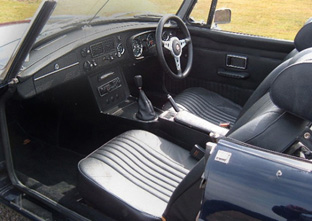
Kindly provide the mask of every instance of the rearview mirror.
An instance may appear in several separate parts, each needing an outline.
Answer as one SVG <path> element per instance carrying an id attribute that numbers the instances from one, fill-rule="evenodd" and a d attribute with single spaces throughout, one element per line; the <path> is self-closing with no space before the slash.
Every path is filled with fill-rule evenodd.
<path id="1" fill-rule="evenodd" d="M 231 9 L 227 8 L 223 8 L 221 9 L 217 9 L 215 12 L 214 17 L 214 21 L 216 27 L 217 25 L 218 24 L 226 24 L 231 22 Z"/>

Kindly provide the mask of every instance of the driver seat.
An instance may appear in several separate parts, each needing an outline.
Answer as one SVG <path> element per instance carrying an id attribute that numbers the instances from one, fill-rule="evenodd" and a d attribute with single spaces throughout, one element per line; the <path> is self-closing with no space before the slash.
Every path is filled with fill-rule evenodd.
<path id="1" fill-rule="evenodd" d="M 289 62 L 285 62 L 270 73 L 258 87 L 247 101 L 243 107 L 216 93 L 203 88 L 196 87 L 188 88 L 174 98 L 177 105 L 181 110 L 185 110 L 210 122 L 216 125 L 223 123 L 229 123 L 231 128 L 237 120 L 258 100 L 267 93 L 273 81 L 281 71 L 287 66 Z M 285 60 L 290 60 L 297 54 L 305 49 L 312 47 L 312 18 L 310 18 L 302 28 L 298 32 L 294 41 L 295 49 L 286 56 Z M 174 111 L 174 110 L 169 102 L 164 105 L 163 110 L 167 110 Z"/>

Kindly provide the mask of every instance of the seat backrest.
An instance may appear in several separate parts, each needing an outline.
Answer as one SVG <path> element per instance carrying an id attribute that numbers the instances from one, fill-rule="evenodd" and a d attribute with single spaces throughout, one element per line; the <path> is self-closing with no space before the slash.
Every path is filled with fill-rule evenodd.
<path id="1" fill-rule="evenodd" d="M 309 48 L 312 47 L 312 17 L 307 20 L 307 21 L 303 27 L 299 30 L 294 40 L 295 49 L 291 52 L 285 57 L 284 62 L 271 72 L 258 87 L 247 101 L 242 110 L 238 118 L 236 119 L 238 119 L 260 98 L 265 94 L 267 93 L 273 81 L 276 77 L 281 71 L 282 70 L 292 63 L 294 63 L 297 59 L 293 59 L 299 52 Z"/>
<path id="2" fill-rule="evenodd" d="M 295 57 L 284 62 L 274 70 L 269 75 L 252 96 L 250 100 L 246 103 L 240 116 L 227 135 L 229 137 L 239 140 L 243 142 L 280 152 L 285 151 L 297 138 L 302 133 L 309 122 L 312 121 L 312 108 L 310 97 L 312 97 L 312 48 L 299 52 Z"/>
<path id="3" fill-rule="evenodd" d="M 295 49 L 288 54 L 285 59 L 286 60 L 293 57 L 301 51 L 308 48 L 312 47 L 312 18 L 309 18 L 306 22 L 304 26 L 299 30 L 294 40 Z"/>

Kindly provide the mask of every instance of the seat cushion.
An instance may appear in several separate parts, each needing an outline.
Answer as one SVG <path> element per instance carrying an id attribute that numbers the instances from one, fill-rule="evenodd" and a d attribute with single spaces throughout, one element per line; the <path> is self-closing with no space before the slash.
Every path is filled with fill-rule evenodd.
<path id="1" fill-rule="evenodd" d="M 201 88 L 193 87 L 195 88 L 189 88 L 184 91 L 180 94 L 175 97 L 175 101 L 181 109 L 186 110 L 214 124 L 218 125 L 221 123 L 229 122 L 232 126 L 237 118 L 242 108 L 242 107 L 223 97 L 211 91 Z M 170 104 L 168 102 L 164 107 L 165 110 L 172 109 Z"/>
<path id="2" fill-rule="evenodd" d="M 79 190 L 84 199 L 85 199 L 105 213 L 117 219 L 136 220 L 159 220 L 163 213 L 173 192 L 182 180 L 195 165 L 198 162 L 192 158 L 188 151 L 164 139 L 145 131 L 139 130 L 133 130 L 124 133 L 116 137 L 96 150 L 78 163 L 79 174 Z"/>

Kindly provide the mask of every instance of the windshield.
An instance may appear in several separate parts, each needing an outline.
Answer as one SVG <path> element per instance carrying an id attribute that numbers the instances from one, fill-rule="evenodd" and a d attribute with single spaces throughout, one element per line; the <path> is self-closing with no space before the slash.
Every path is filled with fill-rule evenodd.
<path id="1" fill-rule="evenodd" d="M 56 8 L 54 11 L 53 15 L 88 15 L 92 17 L 94 15 L 101 9 L 98 15 L 105 17 L 120 13 L 132 12 L 143 13 L 147 12 L 165 14 L 175 14 L 179 8 L 181 4 L 182 0 L 87 0 L 89 1 L 81 0 L 59 0 Z"/>
<path id="2" fill-rule="evenodd" d="M 38 39 L 38 41 L 51 35 L 70 27 L 74 25 L 85 25 L 94 23 L 98 21 L 118 19 L 123 19 L 138 16 L 141 18 L 145 16 L 150 16 L 159 17 L 165 14 L 176 14 L 183 0 L 87 0 L 89 1 L 81 0 L 59 0 L 55 9 L 51 17 Z"/>
<path id="3" fill-rule="evenodd" d="M 91 25 L 94 23 L 107 20 L 108 21 L 116 19 L 139 18 L 147 17 L 151 16 L 155 17 L 167 14 L 176 14 L 184 0 L 87 0 L 58 0 L 56 7 L 50 18 L 37 39 L 39 41 L 48 37 L 53 36 L 59 32 L 81 25 Z M 4 78 L 3 73 L 4 69 L 17 46 L 24 32 L 28 27 L 31 18 L 39 6 L 41 0 L 30 0 L 26 1 L 4 1 L 9 3 L 3 6 L 1 10 L 3 16 L 0 15 L 0 33 L 2 37 L 0 41 L 0 81 Z M 13 16 L 7 16 L 8 13 Z"/>

